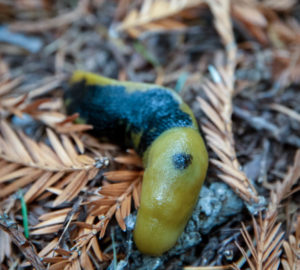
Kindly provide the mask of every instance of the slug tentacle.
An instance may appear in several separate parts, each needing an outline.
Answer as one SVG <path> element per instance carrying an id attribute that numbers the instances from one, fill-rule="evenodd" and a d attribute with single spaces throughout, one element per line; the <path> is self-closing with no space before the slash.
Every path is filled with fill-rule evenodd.
<path id="1" fill-rule="evenodd" d="M 66 95 L 67 110 L 72 113 L 78 112 L 84 121 L 94 126 L 95 132 L 119 143 L 123 142 L 128 146 L 132 146 L 143 158 L 145 169 L 141 198 L 141 205 L 138 212 L 136 226 L 134 232 L 134 240 L 140 251 L 151 255 L 159 255 L 171 248 L 176 242 L 191 215 L 203 182 L 205 178 L 208 164 L 208 158 L 206 148 L 200 135 L 194 115 L 190 109 L 175 92 L 170 89 L 148 84 L 125 82 L 121 82 L 82 71 L 76 71 L 71 80 L 71 86 Z"/>

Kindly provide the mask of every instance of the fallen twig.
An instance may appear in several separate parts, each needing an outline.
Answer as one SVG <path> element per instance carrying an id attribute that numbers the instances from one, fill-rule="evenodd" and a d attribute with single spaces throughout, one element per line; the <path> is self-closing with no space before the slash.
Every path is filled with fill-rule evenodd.
<path id="1" fill-rule="evenodd" d="M 36 269 L 41 270 L 46 269 L 42 262 L 40 258 L 37 254 L 34 247 L 31 242 L 27 240 L 21 231 L 19 226 L 15 223 L 9 220 L 7 216 L 0 216 L 0 229 L 4 230 L 6 232 L 10 235 L 12 240 L 23 254 L 26 258 Z"/>

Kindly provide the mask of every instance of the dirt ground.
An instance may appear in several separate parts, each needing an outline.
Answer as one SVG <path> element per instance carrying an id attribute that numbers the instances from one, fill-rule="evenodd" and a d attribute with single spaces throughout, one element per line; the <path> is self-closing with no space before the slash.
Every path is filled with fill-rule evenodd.
<path id="1" fill-rule="evenodd" d="M 300 269 L 300 215 L 299 211 L 300 141 L 300 2 L 291 0 L 270 1 L 264 0 L 223 1 L 219 0 L 155 1 L 126 0 L 116 1 L 94 0 L 71 1 L 27 0 L 10 1 L 0 0 L 0 259 L 0 269 L 164 269 Z M 193 111 L 208 149 L 210 161 L 208 173 L 193 215 L 184 232 L 173 249 L 159 257 L 145 256 L 137 250 L 132 237 L 142 184 L 143 167 L 141 160 L 133 150 L 97 138 L 89 133 L 91 126 L 75 120 L 79 115 L 66 116 L 63 98 L 72 72 L 79 69 L 93 72 L 116 79 L 159 84 L 176 90 Z"/>

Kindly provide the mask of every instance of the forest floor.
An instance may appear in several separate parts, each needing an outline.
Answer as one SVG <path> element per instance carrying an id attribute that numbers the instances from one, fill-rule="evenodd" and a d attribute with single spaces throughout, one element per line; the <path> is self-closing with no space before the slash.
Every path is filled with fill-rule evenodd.
<path id="1" fill-rule="evenodd" d="M 300 269 L 300 94 L 300 4 L 293 0 L 235 0 L 140 1 L 136 0 L 106 1 L 102 0 L 62 1 L 10 1 L 0 0 L 0 250 L 0 269 L 145 269 Z M 89 71 L 120 80 L 153 83 L 175 89 L 195 114 L 208 148 L 210 163 L 207 177 L 191 220 L 175 247 L 160 257 L 147 256 L 140 253 L 133 242 L 132 235 L 141 192 L 143 169 L 141 160 L 133 150 L 126 150 L 109 142 L 102 142 L 89 133 L 90 125 L 74 122 L 79 115 L 67 116 L 64 107 L 63 94 L 73 71 L 78 69 Z"/>

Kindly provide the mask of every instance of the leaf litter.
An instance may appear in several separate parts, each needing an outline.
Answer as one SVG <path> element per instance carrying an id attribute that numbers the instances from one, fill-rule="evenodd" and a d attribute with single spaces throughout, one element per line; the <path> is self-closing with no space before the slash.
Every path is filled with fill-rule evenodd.
<path id="1" fill-rule="evenodd" d="M 300 8 L 298 2 L 291 0 L 269 1 L 200 1 L 196 0 L 180 1 L 149 0 L 145 1 L 81 1 L 78 5 L 60 1 L 0 2 L 1 18 L 11 30 L 21 32 L 25 36 L 32 33 L 45 44 L 37 54 L 29 53 L 16 45 L 1 44 L 0 49 L 0 188 L 0 266 L 5 267 L 15 264 L 43 269 L 48 265 L 52 269 L 104 269 L 117 260 L 118 267 L 163 269 L 183 266 L 187 269 L 296 269 L 299 265 L 299 148 L 300 143 L 299 102 L 299 62 L 300 22 L 296 11 Z M 240 212 L 235 218 L 209 230 L 212 237 L 202 234 L 202 240 L 195 246 L 178 245 L 176 249 L 156 260 L 140 255 L 132 244 L 132 233 L 135 211 L 138 207 L 143 173 L 141 159 L 132 151 L 127 152 L 114 145 L 101 142 L 88 133 L 92 126 L 73 123 L 78 115 L 66 116 L 63 109 L 63 89 L 71 72 L 78 67 L 116 78 L 147 82 L 159 82 L 174 88 L 183 72 L 188 74 L 180 93 L 196 114 L 207 142 L 211 164 L 207 180 L 208 187 L 215 181 L 224 181 L 247 206 L 247 211 Z M 23 236 L 21 209 L 17 194 L 21 188 L 29 213 L 30 236 L 28 241 Z M 189 225 L 183 237 L 191 235 Z M 246 171 L 242 169 L 251 166 L 255 169 Z M 23 252 L 15 251 L 13 243 Z M 201 216 L 205 220 L 205 214 L 197 209 Z M 205 246 L 210 247 L 209 257 Z M 117 253 L 112 252 L 117 245 Z"/>

